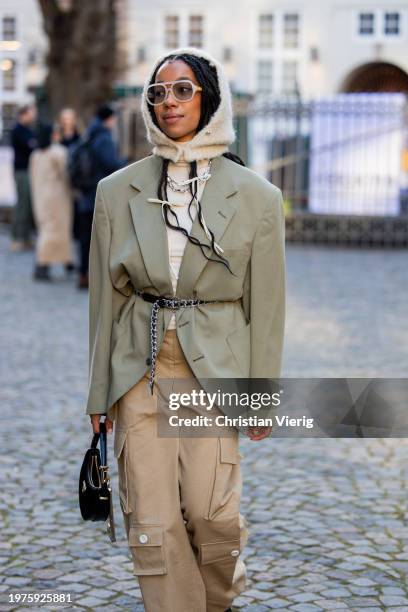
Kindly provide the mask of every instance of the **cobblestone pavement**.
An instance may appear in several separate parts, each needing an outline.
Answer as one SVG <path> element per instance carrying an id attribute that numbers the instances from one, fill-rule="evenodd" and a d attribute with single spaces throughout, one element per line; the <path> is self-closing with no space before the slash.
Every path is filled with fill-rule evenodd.
<path id="1" fill-rule="evenodd" d="M 0 586 L 1 610 L 41 609 L 7 604 L 10 592 L 63 592 L 72 594 L 70 609 L 143 611 L 140 592 L 132 572 L 120 511 L 117 506 L 118 542 L 111 546 L 100 524 L 82 522 L 77 507 L 77 478 L 82 457 L 92 435 L 84 407 L 87 379 L 87 294 L 76 291 L 73 279 L 66 279 L 60 269 L 52 286 L 32 283 L 31 277 L 33 253 L 12 254 L 7 251 L 8 239 L 4 231 L 0 232 L 1 332 L 1 380 L 2 416 L 0 440 Z M 273 609 L 307 612 L 317 610 L 408 611 L 407 441 L 399 439 L 271 439 L 258 443 L 242 440 L 244 487 L 242 510 L 250 524 L 250 538 L 244 554 L 248 569 L 248 589 L 234 604 L 243 611 L 264 612 Z M 365 252 L 289 246 L 288 251 L 288 322 L 284 375 L 289 376 L 404 376 L 408 370 L 406 307 L 407 301 L 406 252 Z"/>

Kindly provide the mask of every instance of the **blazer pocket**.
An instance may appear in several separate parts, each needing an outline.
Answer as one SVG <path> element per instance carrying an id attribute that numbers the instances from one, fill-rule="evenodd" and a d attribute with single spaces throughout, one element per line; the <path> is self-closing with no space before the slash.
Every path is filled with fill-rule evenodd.
<path id="1" fill-rule="evenodd" d="M 249 378 L 250 366 L 250 321 L 245 325 L 235 330 L 226 337 L 226 342 L 229 348 L 237 362 L 244 377 Z"/>
<path id="2" fill-rule="evenodd" d="M 221 255 L 228 260 L 230 266 L 233 273 L 239 276 L 244 276 L 246 271 L 247 265 L 250 258 L 250 254 L 248 249 L 244 248 L 235 248 L 221 247 L 225 250 Z"/>

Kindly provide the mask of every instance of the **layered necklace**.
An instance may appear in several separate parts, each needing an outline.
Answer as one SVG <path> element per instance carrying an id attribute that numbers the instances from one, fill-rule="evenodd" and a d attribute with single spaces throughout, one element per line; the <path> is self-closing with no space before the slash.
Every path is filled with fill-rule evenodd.
<path id="1" fill-rule="evenodd" d="M 203 172 L 196 177 L 182 181 L 178 181 L 167 174 L 167 183 L 170 189 L 175 192 L 184 193 L 189 190 L 189 185 L 195 182 L 200 183 L 198 184 L 205 183 L 211 176 L 210 172 L 211 166 L 211 159 L 207 167 Z"/>
<path id="2" fill-rule="evenodd" d="M 167 175 L 167 182 L 171 190 L 176 192 L 183 193 L 189 190 L 189 184 L 196 182 L 201 183 L 205 182 L 211 178 L 210 170 L 211 166 L 211 159 L 206 169 L 198 176 L 182 181 L 178 181 L 172 178 Z M 208 239 L 211 241 L 212 237 L 205 220 L 201 208 L 201 206 L 196 196 L 194 196 L 193 201 L 196 207 L 199 220 L 202 227 Z M 171 207 L 184 206 L 186 204 L 179 204 L 165 200 L 163 200 L 156 198 L 148 198 L 148 201 L 154 203 L 158 203 L 162 205 L 162 216 L 165 223 L 164 207 L 167 206 L 171 209 Z M 214 249 L 220 256 L 224 251 L 221 246 L 214 241 Z"/>

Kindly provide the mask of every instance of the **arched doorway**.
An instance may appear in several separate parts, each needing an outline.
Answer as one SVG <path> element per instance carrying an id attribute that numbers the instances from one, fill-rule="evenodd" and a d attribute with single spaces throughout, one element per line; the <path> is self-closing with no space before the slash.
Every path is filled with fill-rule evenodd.
<path id="1" fill-rule="evenodd" d="M 392 64 L 384 62 L 373 62 L 358 67 L 349 74 L 344 81 L 340 91 L 344 93 L 369 92 L 403 92 L 408 93 L 408 74 L 398 67 Z"/>

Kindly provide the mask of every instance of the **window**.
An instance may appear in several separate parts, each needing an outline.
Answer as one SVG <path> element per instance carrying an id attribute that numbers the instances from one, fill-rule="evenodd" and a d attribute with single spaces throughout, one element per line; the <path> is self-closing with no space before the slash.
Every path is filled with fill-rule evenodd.
<path id="1" fill-rule="evenodd" d="M 200 15 L 190 15 L 189 22 L 189 46 L 198 47 L 203 47 L 203 17 Z"/>
<path id="2" fill-rule="evenodd" d="M 297 48 L 299 45 L 299 15 L 295 13 L 291 14 L 284 14 L 284 29 L 283 35 L 284 44 L 283 42 L 285 48 Z"/>
<path id="3" fill-rule="evenodd" d="M 297 87 L 297 61 L 284 61 L 282 67 L 282 94 L 292 94 L 296 93 Z"/>
<path id="4" fill-rule="evenodd" d="M 176 15 L 167 15 L 165 18 L 165 48 L 174 48 L 179 46 L 179 17 Z"/>
<path id="5" fill-rule="evenodd" d="M 3 91 L 14 91 L 16 88 L 16 62 L 11 59 L 4 59 L 1 63 L 1 68 L 3 76 Z"/>
<path id="6" fill-rule="evenodd" d="M 272 93 L 273 81 L 273 65 L 271 60 L 258 60 L 257 71 L 257 87 L 258 93 L 263 94 L 268 94 Z"/>
<path id="7" fill-rule="evenodd" d="M 384 35 L 400 35 L 400 14 L 397 12 L 386 12 L 384 15 Z"/>
<path id="8" fill-rule="evenodd" d="M 274 16 L 271 14 L 263 14 L 259 16 L 259 48 L 272 48 L 274 43 Z"/>
<path id="9" fill-rule="evenodd" d="M 3 17 L 2 24 L 2 41 L 14 41 L 17 39 L 16 26 L 16 17 L 5 16 L 7 17 Z"/>
<path id="10" fill-rule="evenodd" d="M 359 13 L 359 28 L 358 30 L 360 35 L 365 36 L 370 36 L 374 34 L 375 28 L 375 16 L 373 12 L 367 13 Z"/>

